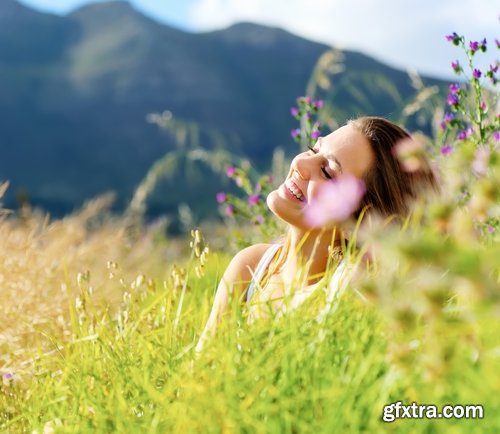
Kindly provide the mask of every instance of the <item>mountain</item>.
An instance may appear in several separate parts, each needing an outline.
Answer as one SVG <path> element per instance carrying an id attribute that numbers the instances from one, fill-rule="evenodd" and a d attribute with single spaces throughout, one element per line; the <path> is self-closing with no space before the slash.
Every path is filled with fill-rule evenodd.
<path id="1" fill-rule="evenodd" d="M 16 207 L 16 196 L 28 195 L 31 202 L 59 216 L 69 212 L 85 200 L 105 191 L 117 191 L 117 210 L 124 207 L 152 164 L 166 153 L 180 147 L 171 136 L 145 120 L 148 113 L 171 111 L 176 119 L 184 120 L 198 136 L 201 146 L 211 149 L 220 146 L 212 137 L 225 137 L 225 147 L 236 155 L 247 156 L 261 169 L 269 164 L 274 147 L 286 145 L 289 153 L 295 150 L 288 133 L 295 125 L 288 112 L 296 97 L 303 94 L 318 60 L 330 47 L 309 41 L 282 30 L 249 23 L 240 23 L 223 30 L 192 34 L 159 23 L 142 15 L 127 2 L 115 1 L 88 5 L 62 17 L 35 11 L 12 0 L 1 0 L 0 8 L 0 179 L 10 179 L 11 186 L 6 197 L 7 206 Z M 362 113 L 396 117 L 415 94 L 407 74 L 387 66 L 361 53 L 343 51 L 341 68 L 333 78 L 334 86 L 321 92 L 334 108 L 333 112 L 339 122 Z M 181 201 L 196 206 L 202 214 L 213 212 L 213 194 L 221 188 L 219 179 L 205 171 L 200 184 L 195 185 L 180 171 L 175 181 L 165 182 L 150 203 L 155 213 L 174 212 Z M 423 78 L 425 84 L 445 85 L 435 79 Z"/>

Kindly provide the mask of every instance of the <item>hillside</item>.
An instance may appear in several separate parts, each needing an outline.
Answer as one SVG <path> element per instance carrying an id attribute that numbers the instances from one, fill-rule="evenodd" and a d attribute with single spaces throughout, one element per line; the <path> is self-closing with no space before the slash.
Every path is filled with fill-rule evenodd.
<path id="1" fill-rule="evenodd" d="M 85 200 L 105 191 L 117 191 L 117 210 L 130 200 L 134 188 L 154 162 L 176 146 L 172 138 L 156 126 L 145 121 L 149 113 L 170 110 L 176 118 L 191 122 L 200 133 L 200 145 L 208 149 L 219 145 L 209 138 L 208 130 L 231 139 L 226 145 L 235 154 L 248 156 L 260 167 L 267 167 L 274 146 L 287 146 L 290 153 L 296 149 L 289 137 L 289 131 L 295 124 L 287 112 L 297 96 L 303 94 L 317 60 L 329 47 L 293 35 L 283 30 L 247 23 L 241 23 L 219 31 L 191 34 L 158 23 L 142 15 L 127 2 L 115 1 L 83 7 L 64 17 L 36 12 L 12 0 L 1 0 L 0 8 L 0 178 L 11 180 L 11 187 L 6 198 L 8 206 L 15 207 L 18 194 L 27 194 L 31 202 L 58 216 L 69 212 Z M 335 76 L 335 85 L 323 95 L 333 104 L 338 121 L 362 114 L 372 114 L 397 117 L 403 107 L 415 94 L 407 74 L 389 67 L 361 53 L 345 51 L 343 55 L 343 70 Z M 214 211 L 212 195 L 220 188 L 218 179 L 206 172 L 199 187 L 188 183 L 182 173 L 172 183 L 164 185 L 151 204 L 155 213 L 174 212 L 181 201 L 194 205 L 204 214 Z M 435 80 L 424 79 L 427 84 L 442 84 Z"/>

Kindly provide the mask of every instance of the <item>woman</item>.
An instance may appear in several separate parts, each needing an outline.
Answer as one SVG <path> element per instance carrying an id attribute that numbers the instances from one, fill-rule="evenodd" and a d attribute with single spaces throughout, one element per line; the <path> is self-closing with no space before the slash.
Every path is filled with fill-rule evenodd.
<path id="1" fill-rule="evenodd" d="M 282 185 L 267 196 L 267 205 L 274 214 L 288 224 L 288 233 L 284 244 L 254 244 L 237 253 L 228 266 L 219 284 L 211 313 L 195 350 L 200 352 L 209 335 L 213 333 L 232 296 L 245 296 L 254 318 L 257 311 L 255 306 L 268 306 L 277 311 L 283 308 L 285 298 L 294 306 L 300 304 L 315 288 L 326 270 L 333 247 L 340 247 L 345 236 L 341 222 L 335 222 L 318 228 L 311 224 L 310 211 L 321 199 L 321 193 L 325 186 L 338 176 L 349 176 L 363 181 L 366 191 L 359 205 L 351 215 L 356 219 L 363 209 L 378 213 L 385 217 L 398 216 L 403 217 L 408 214 L 411 201 L 416 198 L 420 190 L 427 187 L 437 188 L 435 178 L 426 163 L 409 171 L 403 169 L 396 155 L 396 145 L 410 138 L 409 134 L 397 125 L 383 118 L 373 117 L 363 117 L 352 121 L 325 137 L 319 139 L 315 146 L 295 157 L 292 162 L 288 176 Z M 332 281 L 338 282 L 337 272 Z M 342 270 L 343 262 L 337 271 Z M 297 285 L 297 275 L 300 281 Z"/>

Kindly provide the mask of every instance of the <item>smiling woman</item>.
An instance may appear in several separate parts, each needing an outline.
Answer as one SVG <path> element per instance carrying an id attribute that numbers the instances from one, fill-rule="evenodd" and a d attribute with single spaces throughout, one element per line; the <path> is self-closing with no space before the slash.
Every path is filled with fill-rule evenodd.
<path id="1" fill-rule="evenodd" d="M 428 164 L 422 164 L 418 170 L 405 171 L 396 154 L 397 146 L 402 141 L 411 140 L 409 134 L 399 126 L 383 118 L 375 117 L 363 117 L 352 121 L 323 138 L 307 151 L 299 154 L 292 160 L 289 172 L 283 183 L 267 196 L 267 205 L 272 213 L 287 224 L 288 231 L 283 243 L 252 245 L 237 253 L 228 266 L 218 287 L 211 313 L 195 350 L 201 351 L 207 338 L 213 333 L 232 296 L 244 296 L 252 320 L 263 315 L 262 306 L 271 307 L 272 311 L 281 313 L 302 303 L 316 288 L 326 273 L 333 252 L 340 256 L 346 235 L 344 222 L 350 217 L 358 219 L 362 211 L 379 214 L 384 217 L 405 217 L 409 212 L 411 203 L 422 190 L 429 188 L 437 189 L 436 181 Z M 345 262 L 340 260 L 329 285 L 330 297 L 337 290 L 346 267 Z"/>

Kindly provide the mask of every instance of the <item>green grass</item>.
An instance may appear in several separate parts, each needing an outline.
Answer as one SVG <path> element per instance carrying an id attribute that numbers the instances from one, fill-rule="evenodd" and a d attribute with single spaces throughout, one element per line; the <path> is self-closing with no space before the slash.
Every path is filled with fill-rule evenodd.
<path id="1" fill-rule="evenodd" d="M 68 342 L 57 336 L 51 336 L 52 351 L 15 373 L 13 382 L 4 381 L 0 396 L 0 421 L 3 432 L 69 432 L 205 433 L 236 432 L 323 433 L 394 432 L 443 433 L 496 432 L 500 431 L 498 388 L 500 384 L 498 373 L 498 319 L 484 319 L 476 324 L 483 353 L 475 358 L 466 352 L 453 355 L 440 372 L 423 369 L 418 348 L 403 353 L 390 330 L 389 321 L 376 305 L 363 302 L 355 292 L 346 292 L 331 315 L 322 324 L 315 321 L 316 305 L 314 301 L 278 320 L 264 320 L 248 325 L 236 299 L 216 335 L 199 357 L 194 356 L 193 347 L 208 315 L 214 288 L 227 257 L 218 258 L 212 253 L 204 277 L 198 279 L 191 273 L 177 329 L 175 319 L 181 292 L 154 280 L 134 288 L 114 313 L 93 305 L 87 281 L 81 281 L 81 296 L 85 307 L 71 307 L 71 338 Z M 431 404 L 485 404 L 486 417 L 482 420 L 429 420 L 403 419 L 388 425 L 381 420 L 383 405 L 398 401 Z M 427 324 L 418 325 L 423 331 Z"/>

